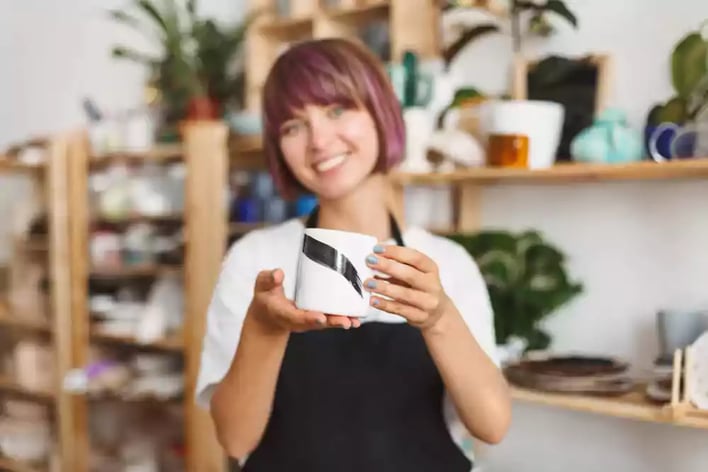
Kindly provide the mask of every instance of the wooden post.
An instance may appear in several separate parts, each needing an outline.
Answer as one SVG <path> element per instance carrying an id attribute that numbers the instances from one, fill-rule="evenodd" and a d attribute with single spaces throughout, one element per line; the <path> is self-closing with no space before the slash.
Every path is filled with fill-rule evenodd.
<path id="1" fill-rule="evenodd" d="M 45 180 L 45 193 L 49 230 L 49 261 L 51 321 L 52 327 L 56 375 L 54 388 L 56 407 L 56 430 L 59 447 L 59 462 L 61 470 L 77 470 L 75 461 L 76 439 L 73 422 L 74 412 L 72 397 L 63 387 L 63 381 L 66 374 L 73 367 L 72 338 L 72 304 L 71 291 L 72 283 L 70 267 L 71 256 L 70 251 L 69 197 L 70 189 L 68 177 L 69 143 L 65 136 L 50 141 L 48 147 Z"/>
<path id="2" fill-rule="evenodd" d="M 226 125 L 220 122 L 195 122 L 186 125 L 184 135 L 184 156 L 186 164 L 185 212 L 185 231 L 186 245 L 184 277 L 185 283 L 185 359 L 186 363 L 185 396 L 185 413 L 187 437 L 187 471 L 214 472 L 226 470 L 226 458 L 216 439 L 215 429 L 209 414 L 196 405 L 195 392 L 207 311 L 225 252 L 227 241 L 227 210 L 225 194 L 228 177 L 228 131 Z"/>
<path id="3" fill-rule="evenodd" d="M 439 57 L 441 48 L 440 31 L 440 9 L 434 0 L 392 0 L 390 8 L 390 20 L 391 56 L 393 61 L 400 61 L 405 51 L 409 50 L 414 52 L 423 59 L 431 59 Z"/>
<path id="4" fill-rule="evenodd" d="M 84 132 L 76 132 L 70 139 L 67 165 L 68 191 L 66 197 L 69 215 L 70 262 L 67 267 L 71 266 L 71 305 L 70 322 L 66 326 L 70 326 L 71 334 L 71 347 L 72 369 L 84 369 L 89 360 L 89 331 L 88 288 L 89 255 L 88 248 L 89 216 L 88 200 L 89 147 L 88 138 Z M 74 461 L 72 466 L 63 470 L 85 472 L 89 470 L 90 440 L 88 426 L 88 400 L 82 391 L 71 393 L 74 453 Z"/>
<path id="5" fill-rule="evenodd" d="M 470 233 L 478 231 L 482 227 L 481 216 L 481 208 L 482 188 L 478 185 L 461 183 L 459 190 L 459 213 L 455 231 L 463 233 Z"/>

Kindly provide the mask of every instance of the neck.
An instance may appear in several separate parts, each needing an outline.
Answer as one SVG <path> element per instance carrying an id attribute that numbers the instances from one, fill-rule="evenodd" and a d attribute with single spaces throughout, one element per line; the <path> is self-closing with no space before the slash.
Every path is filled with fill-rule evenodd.
<path id="1" fill-rule="evenodd" d="M 320 206 L 318 227 L 363 233 L 372 235 L 381 241 L 391 237 L 391 231 L 389 218 L 388 195 L 388 182 L 385 176 L 380 174 L 373 174 L 355 191 L 343 198 L 332 200 L 320 199 Z"/>

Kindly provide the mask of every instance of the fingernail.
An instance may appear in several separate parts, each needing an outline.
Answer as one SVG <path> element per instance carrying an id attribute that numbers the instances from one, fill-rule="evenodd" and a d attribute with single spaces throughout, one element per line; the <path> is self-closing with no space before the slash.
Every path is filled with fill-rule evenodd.
<path id="1" fill-rule="evenodd" d="M 373 305 L 375 306 L 379 305 L 379 300 L 377 299 L 373 299 L 372 302 Z"/>
<path id="2" fill-rule="evenodd" d="M 376 244 L 378 245 L 374 246 L 374 249 L 373 249 L 375 253 L 380 254 L 384 252 L 384 247 L 380 245 Z"/>
<path id="3" fill-rule="evenodd" d="M 373 255 L 369 255 L 368 257 L 367 255 L 366 261 L 370 264 L 375 264 L 378 262 L 378 258 L 377 257 Z"/>
<path id="4" fill-rule="evenodd" d="M 368 280 L 366 286 L 367 284 L 367 287 L 372 289 L 376 287 L 376 281 L 372 280 Z"/>

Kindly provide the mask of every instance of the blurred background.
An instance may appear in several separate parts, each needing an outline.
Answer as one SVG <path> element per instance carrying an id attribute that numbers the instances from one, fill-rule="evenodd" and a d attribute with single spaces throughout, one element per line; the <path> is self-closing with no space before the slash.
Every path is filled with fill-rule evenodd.
<path id="1" fill-rule="evenodd" d="M 514 391 L 513 425 L 506 440 L 491 447 L 452 431 L 476 455 L 477 471 L 705 471 L 708 463 L 708 101 L 708 4 L 703 0 L 483 0 L 473 1 L 399 0 L 0 0 L 0 471 L 228 471 L 206 414 L 193 405 L 205 311 L 227 245 L 251 230 L 307 214 L 317 201 L 306 193 L 289 202 L 278 197 L 262 157 L 259 93 L 271 62 L 292 43 L 312 37 L 343 36 L 363 43 L 380 58 L 401 102 L 408 138 L 405 162 L 390 177 L 399 191 L 394 203 L 408 225 L 418 225 L 462 243 L 480 265 L 494 305 L 498 352 Z"/>

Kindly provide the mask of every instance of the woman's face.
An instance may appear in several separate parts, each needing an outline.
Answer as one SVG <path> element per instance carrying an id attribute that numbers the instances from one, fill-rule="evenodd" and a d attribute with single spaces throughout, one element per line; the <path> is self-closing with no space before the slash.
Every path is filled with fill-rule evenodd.
<path id="1" fill-rule="evenodd" d="M 363 108 L 346 108 L 336 104 L 326 106 L 307 106 L 296 114 L 294 118 L 283 123 L 280 130 L 280 145 L 285 161 L 298 181 L 319 197 L 324 199 L 335 200 L 347 195 L 369 176 L 375 167 L 379 153 L 379 145 L 376 127 L 371 115 Z"/>

